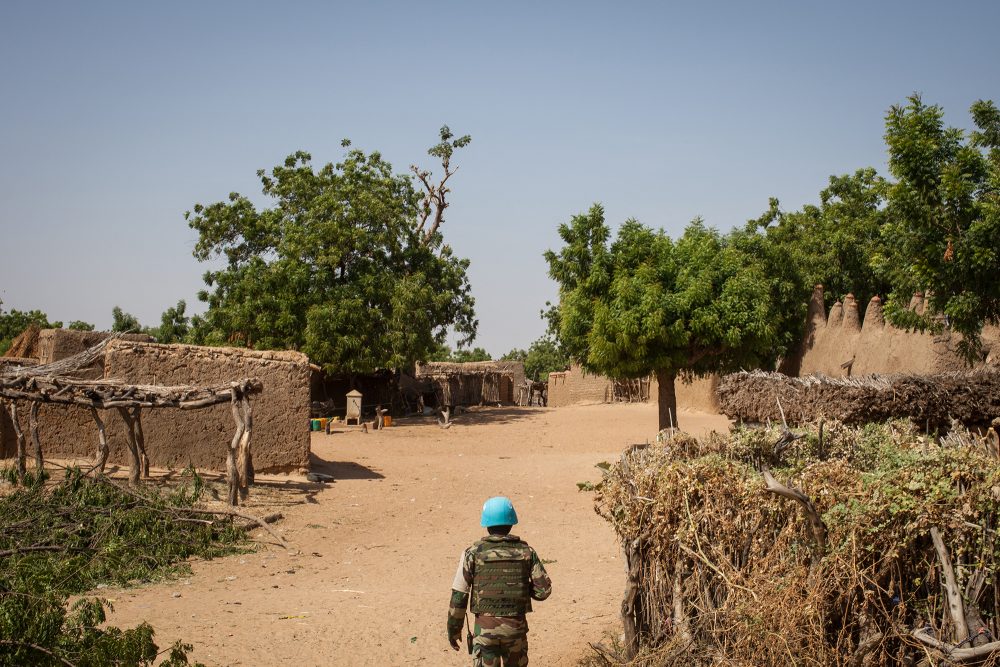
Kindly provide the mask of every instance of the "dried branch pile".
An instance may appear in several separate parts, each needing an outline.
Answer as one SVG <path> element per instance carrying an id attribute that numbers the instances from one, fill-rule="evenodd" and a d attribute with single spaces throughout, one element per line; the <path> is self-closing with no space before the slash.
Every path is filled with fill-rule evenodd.
<path id="1" fill-rule="evenodd" d="M 906 421 L 855 428 L 835 423 L 789 442 L 786 430 L 739 430 L 698 441 L 680 433 L 664 443 L 628 450 L 599 483 L 595 510 L 612 524 L 625 549 L 629 577 L 622 610 L 627 642 L 622 653 L 599 647 L 592 663 L 607 665 L 736 665 L 761 667 L 793 665 L 881 665 L 1000 664 L 1000 548 L 996 532 L 1000 523 L 1000 476 L 996 432 L 984 439 L 955 426 L 946 440 L 937 443 L 917 434 Z"/>
<path id="2" fill-rule="evenodd" d="M 897 375 L 833 378 L 822 376 L 791 377 L 782 374 L 759 371 L 734 373 L 723 377 L 718 388 L 721 409 L 729 418 L 754 423 L 778 422 L 782 419 L 778 406 L 779 399 L 789 423 L 802 424 L 825 418 L 856 424 L 906 417 L 923 428 L 946 428 L 954 419 L 968 426 L 989 424 L 994 417 L 1000 416 L 1000 371 L 984 369 L 923 376 Z"/>

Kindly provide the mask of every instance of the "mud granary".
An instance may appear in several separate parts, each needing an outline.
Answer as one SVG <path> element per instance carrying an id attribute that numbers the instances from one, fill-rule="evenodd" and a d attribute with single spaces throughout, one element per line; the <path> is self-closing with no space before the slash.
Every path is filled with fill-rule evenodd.
<path id="1" fill-rule="evenodd" d="M 132 335 L 110 342 L 102 359 L 86 372 L 89 378 L 113 379 L 134 384 L 165 385 L 212 385 L 243 377 L 257 378 L 263 382 L 263 393 L 254 400 L 253 462 L 257 473 L 299 471 L 308 468 L 310 449 L 309 429 L 310 367 L 306 355 L 289 351 L 280 352 L 153 343 L 149 337 Z M 232 437 L 233 419 L 229 405 L 221 405 L 200 411 L 154 411 L 144 421 L 146 449 L 153 467 L 178 469 L 191 465 L 202 469 L 225 470 L 226 445 Z M 88 408 L 44 403 L 39 412 L 40 439 L 47 459 L 92 459 L 98 436 Z M 71 356 L 109 337 L 109 333 L 60 330 L 41 330 L 25 359 L 0 359 L 6 365 L 46 364 Z M 128 462 L 124 425 L 116 411 L 108 410 L 105 415 L 113 465 Z M 0 414 L 0 456 L 12 457 L 15 441 L 9 415 Z"/>

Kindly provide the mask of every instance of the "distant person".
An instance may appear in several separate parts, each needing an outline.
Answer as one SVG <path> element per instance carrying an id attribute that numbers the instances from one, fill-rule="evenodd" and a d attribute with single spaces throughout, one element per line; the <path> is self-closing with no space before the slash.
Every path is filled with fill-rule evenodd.
<path id="1" fill-rule="evenodd" d="M 475 624 L 471 634 L 471 649 L 474 667 L 527 667 L 528 653 L 526 613 L 532 611 L 531 600 L 543 601 L 551 594 L 551 582 L 535 550 L 516 536 L 508 534 L 518 519 L 511 501 L 506 497 L 499 496 L 488 499 L 483 506 L 481 524 L 490 533 L 463 552 L 453 584 L 447 625 L 448 639 L 453 649 L 459 650 L 467 605 L 475 616 Z"/>

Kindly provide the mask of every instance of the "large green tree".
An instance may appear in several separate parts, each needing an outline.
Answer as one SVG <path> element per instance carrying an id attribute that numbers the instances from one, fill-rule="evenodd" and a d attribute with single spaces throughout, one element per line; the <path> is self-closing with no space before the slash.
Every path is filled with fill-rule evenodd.
<path id="1" fill-rule="evenodd" d="M 441 161 L 442 175 L 436 182 L 429 171 L 412 167 L 414 177 L 396 174 L 379 153 L 349 149 L 341 162 L 315 168 L 308 153 L 296 152 L 269 173 L 257 172 L 269 207 L 259 207 L 243 195 L 232 193 L 226 201 L 196 206 L 185 217 L 199 236 L 193 255 L 201 261 L 222 257 L 226 266 L 204 274 L 208 289 L 198 295 L 209 307 L 204 316 L 193 323 L 192 337 L 207 343 L 227 343 L 267 349 L 300 349 L 330 372 L 363 373 L 380 368 L 403 367 L 429 355 L 443 341 L 449 327 L 462 335 L 461 344 L 473 340 L 477 328 L 467 275 L 468 260 L 455 257 L 440 232 L 454 151 L 468 144 L 469 136 L 456 138 L 446 126 L 429 153 Z"/>
<path id="2" fill-rule="evenodd" d="M 899 326 L 936 330 L 946 325 L 963 336 L 961 347 L 970 361 L 981 356 L 980 334 L 984 324 L 1000 322 L 1000 120 L 1000 112 L 991 101 L 977 101 L 970 110 L 977 129 L 968 136 L 960 129 L 945 126 L 941 107 L 924 103 L 919 95 L 913 95 L 906 105 L 893 106 L 887 115 L 885 138 L 889 149 L 889 169 L 896 180 L 889 189 L 888 220 L 882 232 L 882 253 L 876 260 L 892 286 L 887 305 L 888 318 Z M 928 306 L 921 315 L 906 309 L 915 291 L 924 291 Z"/>
<path id="3" fill-rule="evenodd" d="M 640 377 L 655 372 L 659 385 L 659 422 L 661 429 L 676 421 L 675 380 L 679 374 L 700 374 L 771 365 L 797 342 L 804 322 L 805 302 L 798 277 L 754 223 L 724 236 L 695 219 L 675 242 L 662 230 L 653 230 L 632 219 L 624 222 L 612 244 L 602 206 L 596 205 L 558 228 L 564 245 L 558 252 L 546 252 L 550 275 L 559 285 L 560 301 L 558 307 L 559 336 L 569 355 L 589 370 L 615 377 Z"/>

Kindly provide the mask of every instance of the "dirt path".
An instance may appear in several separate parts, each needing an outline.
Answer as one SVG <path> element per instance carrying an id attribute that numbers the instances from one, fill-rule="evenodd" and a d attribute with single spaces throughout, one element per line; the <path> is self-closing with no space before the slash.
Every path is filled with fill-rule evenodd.
<path id="1" fill-rule="evenodd" d="M 484 498 L 498 493 L 511 496 L 522 520 L 515 532 L 537 548 L 553 580 L 554 594 L 529 617 L 532 665 L 573 666 L 591 642 L 616 627 L 624 573 L 611 529 L 592 509 L 592 494 L 578 492 L 575 482 L 600 479 L 595 463 L 616 458 L 625 444 L 645 441 L 655 434 L 655 405 L 594 405 L 554 409 L 526 408 L 482 409 L 459 416 L 451 429 L 441 430 L 433 421 L 411 420 L 380 432 L 313 436 L 314 471 L 335 475 L 337 482 L 326 485 L 312 484 L 297 476 L 260 479 L 248 509 L 261 514 L 277 506 L 286 516 L 277 526 L 293 545 L 288 551 L 271 546 L 250 554 L 194 564 L 192 577 L 138 589 L 103 591 L 116 605 L 110 621 L 124 626 L 149 621 L 162 648 L 179 637 L 195 645 L 194 657 L 210 665 L 468 665 L 469 658 L 448 648 L 444 629 L 450 584 L 462 549 L 481 535 L 477 517 Z M 727 428 L 723 417 L 681 412 L 681 424 L 691 432 Z"/>

